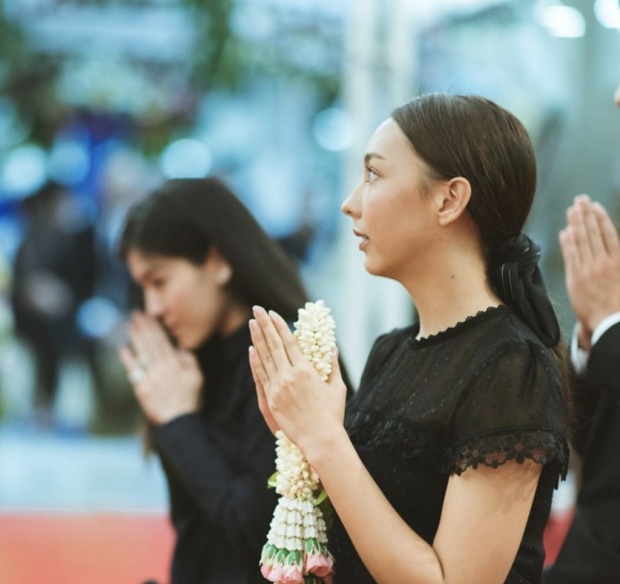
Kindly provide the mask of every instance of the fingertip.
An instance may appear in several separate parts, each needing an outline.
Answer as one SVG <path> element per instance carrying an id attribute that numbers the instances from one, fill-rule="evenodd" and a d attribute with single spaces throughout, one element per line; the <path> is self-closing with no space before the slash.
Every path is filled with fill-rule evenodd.
<path id="1" fill-rule="evenodd" d="M 258 305 L 254 305 L 252 308 L 252 311 L 256 318 L 257 317 L 262 316 L 266 314 L 266 312 L 264 308 Z"/>
<path id="2" fill-rule="evenodd" d="M 332 358 L 333 368 L 339 370 L 340 366 L 339 359 L 339 351 L 337 346 L 332 347 Z"/>
<path id="3" fill-rule="evenodd" d="M 575 204 L 567 208 L 566 215 L 567 215 L 567 219 L 569 222 L 574 221 L 579 214 L 580 214 L 580 210 L 578 206 Z"/>
<path id="4" fill-rule="evenodd" d="M 276 323 L 280 323 L 285 322 L 283 318 L 276 312 L 272 310 L 269 310 L 268 314 L 273 322 Z"/>

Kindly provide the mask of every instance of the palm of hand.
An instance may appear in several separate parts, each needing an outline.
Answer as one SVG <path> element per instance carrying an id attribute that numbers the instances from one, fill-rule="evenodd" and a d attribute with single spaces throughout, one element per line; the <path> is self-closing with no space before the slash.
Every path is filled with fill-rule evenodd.
<path id="1" fill-rule="evenodd" d="M 197 411 L 200 404 L 200 392 L 204 381 L 194 354 L 173 347 L 161 324 L 147 315 L 137 312 L 132 317 L 129 327 L 129 333 L 132 348 L 127 347 L 121 350 L 121 357 L 130 379 L 134 378 L 133 384 L 134 392 L 147 418 L 154 424 L 164 424 L 181 415 Z M 131 374 L 136 370 L 140 373 L 137 378 Z"/>
<path id="2" fill-rule="evenodd" d="M 148 376 L 136 390 L 136 395 L 149 420 L 156 424 L 164 424 L 181 415 L 197 411 L 199 407 L 200 394 L 203 378 L 195 359 L 187 353 L 177 350 L 149 367 Z"/>

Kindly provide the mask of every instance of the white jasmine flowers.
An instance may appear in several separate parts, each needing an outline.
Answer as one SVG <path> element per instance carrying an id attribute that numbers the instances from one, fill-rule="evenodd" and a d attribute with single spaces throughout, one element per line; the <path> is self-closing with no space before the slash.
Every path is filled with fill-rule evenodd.
<path id="1" fill-rule="evenodd" d="M 323 381 L 327 381 L 331 372 L 332 352 L 336 345 L 335 332 L 335 322 L 330 313 L 330 309 L 326 307 L 322 299 L 314 303 L 308 302 L 303 309 L 298 310 L 299 319 L 295 324 L 294 335 L 302 353 L 314 366 L 321 376 Z"/>
<path id="2" fill-rule="evenodd" d="M 262 575 L 271 582 L 293 584 L 313 583 L 328 579 L 333 572 L 333 558 L 327 547 L 326 525 L 317 501 L 320 479 L 298 448 L 281 432 L 276 433 L 276 492 L 281 495 L 275 510 L 260 562 Z M 324 302 L 320 300 L 315 303 L 308 302 L 298 313 L 294 334 L 302 353 L 315 368 L 323 381 L 327 381 L 330 375 L 333 350 L 335 346 L 335 322 Z"/>

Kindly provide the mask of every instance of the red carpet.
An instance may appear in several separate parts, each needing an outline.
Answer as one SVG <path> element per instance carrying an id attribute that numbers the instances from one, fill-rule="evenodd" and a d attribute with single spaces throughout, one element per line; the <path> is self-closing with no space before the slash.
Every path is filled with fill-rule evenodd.
<path id="1" fill-rule="evenodd" d="M 0 584 L 138 584 L 151 579 L 167 584 L 167 575 L 173 544 L 173 533 L 167 517 L 135 514 L 57 515 L 34 515 L 5 513 L 0 515 Z M 547 563 L 554 561 L 570 521 L 570 514 L 556 515 L 550 521 L 545 534 Z"/>
<path id="2" fill-rule="evenodd" d="M 0 584 L 139 584 L 151 578 L 167 584 L 167 575 L 173 544 L 173 533 L 167 517 L 135 514 L 58 515 L 22 514 L 2 513 L 0 517 Z"/>
<path id="3" fill-rule="evenodd" d="M 544 533 L 544 542 L 546 554 L 545 561 L 545 565 L 550 565 L 554 563 L 560 550 L 562 544 L 566 536 L 572 520 L 573 510 L 552 513 Z"/>

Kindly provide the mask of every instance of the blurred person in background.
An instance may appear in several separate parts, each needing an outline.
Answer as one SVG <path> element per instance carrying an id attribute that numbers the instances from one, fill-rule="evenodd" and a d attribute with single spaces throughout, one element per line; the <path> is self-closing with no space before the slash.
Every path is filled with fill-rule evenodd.
<path id="1" fill-rule="evenodd" d="M 565 266 L 567 290 L 577 321 L 571 346 L 571 355 L 578 379 L 576 394 L 578 421 L 574 438 L 574 448 L 583 457 L 575 512 L 569 531 L 554 565 L 547 576 L 546 584 L 617 584 L 620 580 L 620 244 L 618 233 L 605 209 L 585 195 L 577 196 L 567 211 L 567 226 L 560 234 L 560 242 Z M 620 86 L 615 94 L 616 105 L 620 106 Z"/>
<path id="2" fill-rule="evenodd" d="M 44 426 L 52 425 L 54 402 L 58 388 L 61 368 L 68 356 L 92 356 L 92 344 L 81 334 L 76 318 L 80 305 L 92 295 L 95 281 L 94 233 L 92 224 L 88 222 L 70 193 L 62 185 L 49 180 L 36 192 L 24 200 L 23 209 L 26 221 L 26 233 L 17 251 L 13 266 L 11 301 L 17 335 L 25 341 L 32 352 L 35 364 L 35 420 Z"/>
<path id="3" fill-rule="evenodd" d="M 294 264 L 267 235 L 233 193 L 219 179 L 172 179 L 130 209 L 121 235 L 120 254 L 143 291 L 144 312 L 134 312 L 129 323 L 130 346 L 121 350 L 121 357 L 148 424 L 150 439 L 161 460 L 169 487 L 172 520 L 177 536 L 171 572 L 171 584 L 246 584 L 263 582 L 258 563 L 277 495 L 266 488 L 268 477 L 275 471 L 275 442 L 261 415 L 247 356 L 250 337 L 247 325 L 253 304 L 261 304 L 278 311 L 289 321 L 296 320 L 298 310 L 306 301 L 306 294 Z"/>
<path id="4" fill-rule="evenodd" d="M 536 192 L 536 161 L 530 138 L 518 118 L 481 96 L 424 95 L 396 109 L 371 137 L 363 163 L 363 178 L 341 207 L 352 220 L 369 273 L 397 280 L 407 289 L 419 313 L 419 322 L 379 337 L 370 353 L 358 393 L 345 405 L 345 394 L 335 361 L 329 389 L 300 352 L 284 320 L 257 307 L 250 323 L 253 345 L 249 353 L 262 410 L 273 432 L 280 429 L 300 448 L 319 475 L 337 514 L 329 539 L 335 562 L 335 584 L 405 583 L 418 584 L 539 584 L 544 560 L 543 533 L 557 481 L 566 474 L 568 460 L 567 427 L 568 395 L 559 326 L 537 266 L 541 250 L 522 230 Z"/>

